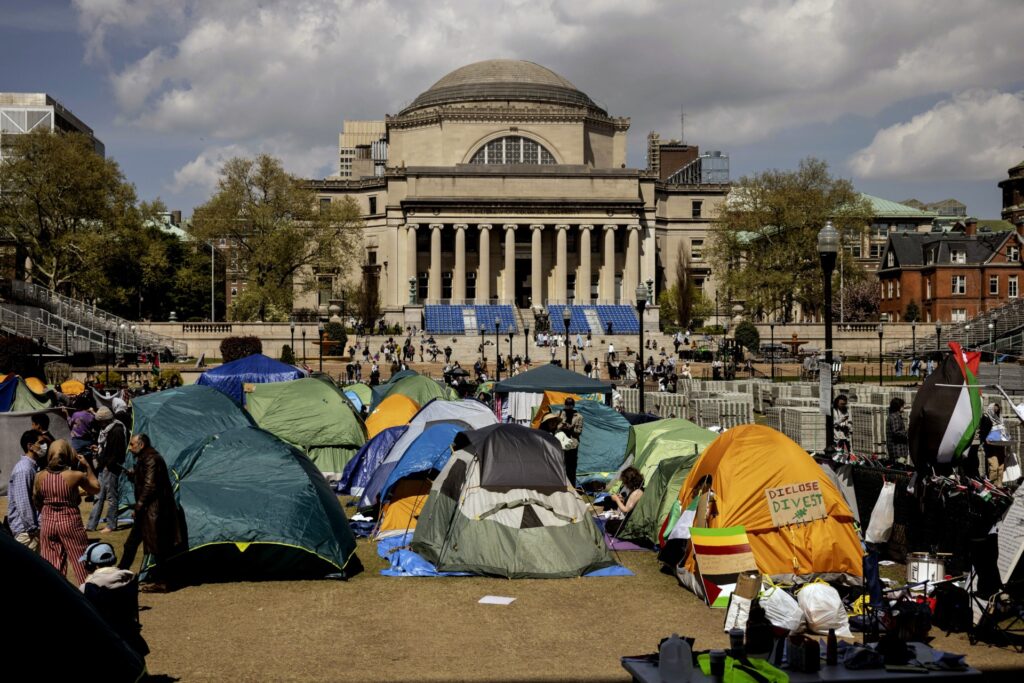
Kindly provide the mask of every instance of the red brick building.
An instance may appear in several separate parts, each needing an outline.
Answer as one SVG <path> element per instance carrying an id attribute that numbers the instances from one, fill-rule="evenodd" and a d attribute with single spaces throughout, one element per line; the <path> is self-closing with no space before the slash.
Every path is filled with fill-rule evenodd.
<path id="1" fill-rule="evenodd" d="M 977 232 L 977 221 L 970 220 L 949 232 L 897 232 L 889 235 L 877 273 L 881 289 L 880 312 L 890 322 L 904 322 L 909 303 L 916 302 L 922 322 L 963 322 L 1021 296 L 1021 288 L 1024 284 L 1021 254 L 1024 243 L 1024 224 L 1018 226 L 1016 231 L 992 232 Z"/>

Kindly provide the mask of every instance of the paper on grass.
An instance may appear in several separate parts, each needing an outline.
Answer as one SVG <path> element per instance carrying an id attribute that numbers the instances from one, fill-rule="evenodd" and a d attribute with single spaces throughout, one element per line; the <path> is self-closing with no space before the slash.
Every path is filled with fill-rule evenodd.
<path id="1" fill-rule="evenodd" d="M 512 603 L 517 598 L 511 597 L 488 595 L 479 600 L 479 604 L 484 604 L 507 605 Z"/>

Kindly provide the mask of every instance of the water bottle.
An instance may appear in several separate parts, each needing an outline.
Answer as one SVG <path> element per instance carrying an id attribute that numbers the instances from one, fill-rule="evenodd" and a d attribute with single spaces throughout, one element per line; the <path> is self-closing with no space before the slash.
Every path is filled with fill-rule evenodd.
<path id="1" fill-rule="evenodd" d="M 661 644 L 659 652 L 659 676 L 662 683 L 687 683 L 691 680 L 693 668 L 692 653 L 689 644 L 674 633 L 670 637 L 664 640 Z"/>

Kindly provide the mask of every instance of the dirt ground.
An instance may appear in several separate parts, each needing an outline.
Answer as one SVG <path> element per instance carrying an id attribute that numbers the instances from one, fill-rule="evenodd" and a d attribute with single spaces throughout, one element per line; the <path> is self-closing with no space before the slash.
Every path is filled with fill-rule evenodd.
<path id="1" fill-rule="evenodd" d="M 708 608 L 661 570 L 652 552 L 622 552 L 618 558 L 637 576 L 551 580 L 510 580 L 479 578 L 390 578 L 378 574 L 386 564 L 376 556 L 375 544 L 362 540 L 357 553 L 366 569 L 348 581 L 233 583 L 190 586 L 168 594 L 141 594 L 143 633 L 153 651 L 147 659 L 150 674 L 163 681 L 590 681 L 629 681 L 618 657 L 653 652 L 661 638 L 674 632 L 695 637 L 698 648 L 725 647 L 728 641 L 721 628 L 725 613 Z M 933 631 L 936 647 L 967 654 L 969 663 L 989 673 L 986 680 L 1024 666 L 1024 655 L 986 645 L 970 646 L 965 635 L 944 636 Z M 486 594 L 517 598 L 510 606 L 480 605 L 477 601 Z M 89 536 L 111 542 L 119 551 L 128 531 Z"/>

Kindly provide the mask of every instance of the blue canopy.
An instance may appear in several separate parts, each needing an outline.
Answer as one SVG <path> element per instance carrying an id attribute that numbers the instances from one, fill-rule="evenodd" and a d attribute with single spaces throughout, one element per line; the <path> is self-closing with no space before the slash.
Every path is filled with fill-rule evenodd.
<path id="1" fill-rule="evenodd" d="M 408 428 L 405 424 L 385 429 L 363 445 L 346 466 L 336 488 L 339 493 L 357 496 L 362 495 L 363 491 L 372 479 L 374 473 L 386 457 L 400 437 L 405 433 Z"/>
<path id="2" fill-rule="evenodd" d="M 409 446 L 386 480 L 379 497 L 383 501 L 391 487 L 403 478 L 412 474 L 434 470 L 441 471 L 451 456 L 451 446 L 455 435 L 464 430 L 464 425 L 442 423 L 427 427 Z"/>
<path id="3" fill-rule="evenodd" d="M 288 381 L 304 377 L 305 373 L 294 366 L 283 363 L 261 354 L 255 354 L 222 365 L 205 372 L 197 380 L 196 384 L 210 386 L 222 392 L 240 404 L 244 403 L 243 385 L 247 383 L 264 383 Z"/>

